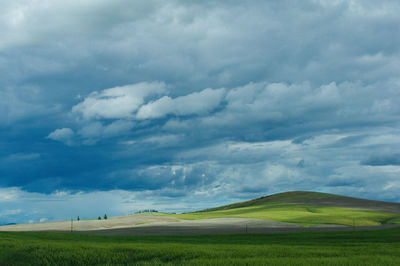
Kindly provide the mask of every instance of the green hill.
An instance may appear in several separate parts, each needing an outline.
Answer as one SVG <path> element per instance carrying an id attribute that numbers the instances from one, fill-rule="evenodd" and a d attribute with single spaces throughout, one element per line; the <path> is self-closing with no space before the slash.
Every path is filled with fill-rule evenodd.
<path id="1" fill-rule="evenodd" d="M 387 224 L 400 224 L 400 204 L 362 199 L 324 193 L 300 191 L 295 191 L 276 194 L 255 199 L 191 213 L 176 215 L 178 218 L 191 220 L 213 218 L 252 218 L 299 224 L 305 226 L 326 225 L 331 224 L 353 226 L 371 226 Z"/>
<path id="2" fill-rule="evenodd" d="M 295 203 L 299 204 L 302 203 L 306 203 L 310 201 L 323 200 L 344 197 L 339 195 L 324 193 L 317 192 L 297 191 L 290 191 L 292 192 L 287 192 L 270 195 L 247 201 L 235 203 L 214 208 L 203 210 L 201 211 L 211 211 L 224 210 L 238 208 L 254 206 L 269 203 Z"/>
<path id="3" fill-rule="evenodd" d="M 254 206 L 269 203 L 282 203 L 301 204 L 317 206 L 336 207 L 352 208 L 357 209 L 390 212 L 400 214 L 400 204 L 398 203 L 387 202 L 370 200 L 350 197 L 326 193 L 303 191 L 290 191 L 292 192 L 287 192 L 270 195 L 251 200 L 222 206 L 204 210 L 202 211 L 211 211 L 232 209 L 237 208 Z"/>

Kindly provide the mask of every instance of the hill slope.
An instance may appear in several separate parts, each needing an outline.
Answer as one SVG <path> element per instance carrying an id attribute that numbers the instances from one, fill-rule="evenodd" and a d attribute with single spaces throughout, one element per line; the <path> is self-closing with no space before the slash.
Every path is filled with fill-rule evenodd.
<path id="1" fill-rule="evenodd" d="M 335 207 L 348 208 L 395 213 L 400 215 L 400 203 L 384 202 L 350 197 L 326 193 L 303 191 L 290 191 L 292 192 L 287 192 L 270 195 L 247 201 L 222 206 L 204 210 L 202 211 L 212 211 L 225 210 L 246 207 L 276 203 L 280 203 L 299 204 L 317 206 Z"/>
<path id="2" fill-rule="evenodd" d="M 297 224 L 307 226 L 325 225 L 332 224 L 337 225 L 360 226 L 371 226 L 387 224 L 400 224 L 400 204 L 360 199 L 324 193 L 300 191 L 295 191 L 276 194 L 248 201 L 236 203 L 219 207 L 191 213 L 176 215 L 177 218 L 190 220 L 203 219 L 232 217 L 233 218 L 252 218 Z"/>

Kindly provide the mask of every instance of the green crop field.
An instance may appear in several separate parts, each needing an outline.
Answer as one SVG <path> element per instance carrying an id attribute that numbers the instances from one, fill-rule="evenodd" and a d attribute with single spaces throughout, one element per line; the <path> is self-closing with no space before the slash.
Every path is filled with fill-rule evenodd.
<path id="1" fill-rule="evenodd" d="M 0 265 L 151 265 L 167 264 L 172 265 L 399 265 L 400 257 L 400 228 L 391 230 L 309 233 L 250 234 L 234 235 L 167 236 L 118 237 L 56 233 L 35 232 L 35 233 L 0 232 Z"/>
<path id="2" fill-rule="evenodd" d="M 331 207 L 311 206 L 299 204 L 279 203 L 265 203 L 247 207 L 242 207 L 230 209 L 205 211 L 191 213 L 172 215 L 178 218 L 192 220 L 201 219 L 231 217 L 244 218 L 253 218 L 270 220 L 300 224 L 306 226 L 325 224 L 331 224 L 363 226 L 372 226 L 386 224 L 400 224 L 400 215 L 385 212 L 369 211 L 345 208 Z"/>

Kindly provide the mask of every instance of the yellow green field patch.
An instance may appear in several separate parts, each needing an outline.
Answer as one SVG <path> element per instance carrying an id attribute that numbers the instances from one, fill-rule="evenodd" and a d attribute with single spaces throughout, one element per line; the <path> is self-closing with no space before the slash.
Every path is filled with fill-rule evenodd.
<path id="1" fill-rule="evenodd" d="M 175 217 L 188 220 L 219 218 L 252 218 L 299 224 L 305 226 L 309 226 L 325 224 L 333 224 L 354 226 L 374 226 L 376 225 L 400 223 L 400 216 L 396 214 L 381 212 L 343 208 L 333 207 L 311 206 L 298 204 L 276 203 L 268 204 L 224 210 L 198 212 L 173 215 Z"/>

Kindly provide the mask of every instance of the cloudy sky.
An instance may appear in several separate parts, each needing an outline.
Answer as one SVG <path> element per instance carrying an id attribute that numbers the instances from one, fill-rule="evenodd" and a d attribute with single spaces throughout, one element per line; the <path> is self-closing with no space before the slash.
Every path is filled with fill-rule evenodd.
<path id="1" fill-rule="evenodd" d="M 4 0 L 0 5 L 0 223 L 49 221 L 73 217 L 92 218 L 106 213 L 110 216 L 121 215 L 148 208 L 176 212 L 194 210 L 291 190 L 321 191 L 379 200 L 400 201 L 400 48 L 400 3 L 396 1 L 337 0 L 271 1 L 186 1 L 74 0 L 68 1 L 40 0 Z"/>

